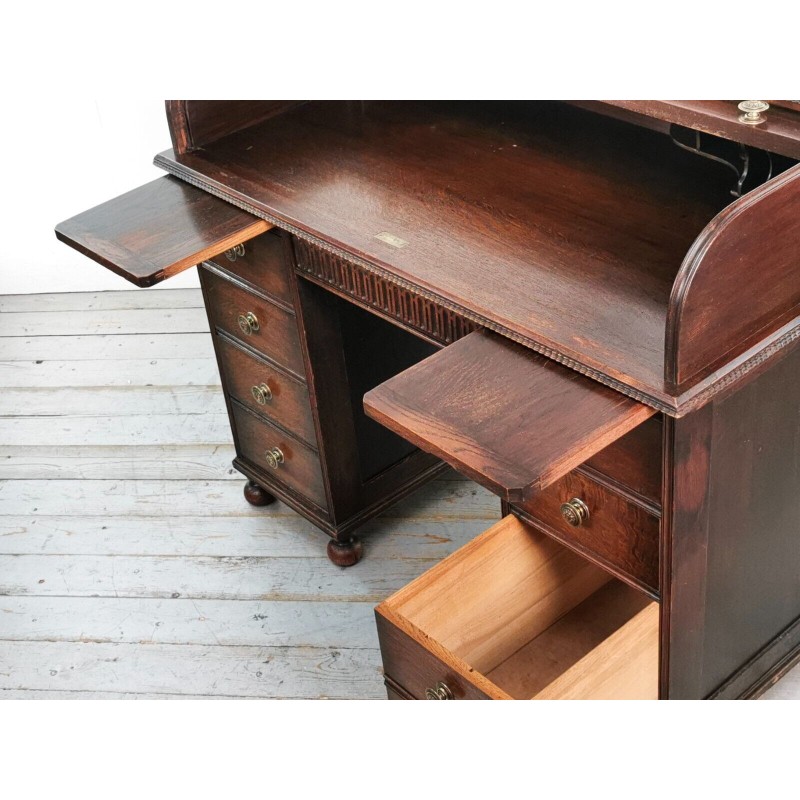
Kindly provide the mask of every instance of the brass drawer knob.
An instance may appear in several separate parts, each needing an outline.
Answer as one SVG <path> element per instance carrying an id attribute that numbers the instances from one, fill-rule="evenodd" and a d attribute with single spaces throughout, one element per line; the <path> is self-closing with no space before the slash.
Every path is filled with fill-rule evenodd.
<path id="1" fill-rule="evenodd" d="M 443 682 L 441 681 L 436 683 L 434 687 L 426 689 L 426 700 L 453 700 L 454 698 L 453 694 L 449 687 Z"/>
<path id="2" fill-rule="evenodd" d="M 579 498 L 573 498 L 561 505 L 561 514 L 568 524 L 574 527 L 579 527 L 589 520 L 590 514 L 589 509 L 585 502 Z"/>
<path id="3" fill-rule="evenodd" d="M 246 312 L 238 315 L 238 326 L 245 335 L 250 335 L 259 330 L 259 323 L 257 317 L 251 312 Z"/>
<path id="4" fill-rule="evenodd" d="M 285 459 L 283 452 L 277 446 L 266 451 L 265 456 L 267 462 L 270 468 L 274 469 L 278 469 L 281 464 L 284 463 Z"/>
<path id="5" fill-rule="evenodd" d="M 760 124 L 766 121 L 766 117 L 761 115 L 770 108 L 768 102 L 757 100 L 747 100 L 739 103 L 738 108 L 742 113 L 738 118 L 740 122 L 747 124 L 755 125 Z"/>
<path id="6" fill-rule="evenodd" d="M 237 258 L 241 258 L 245 256 L 246 253 L 244 244 L 239 244 L 227 250 L 226 250 L 224 254 L 227 259 L 232 262 L 237 260 Z"/>
<path id="7" fill-rule="evenodd" d="M 272 391 L 267 383 L 260 383 L 262 384 L 252 386 L 251 393 L 256 402 L 260 405 L 264 405 L 271 401 L 273 397 Z"/>

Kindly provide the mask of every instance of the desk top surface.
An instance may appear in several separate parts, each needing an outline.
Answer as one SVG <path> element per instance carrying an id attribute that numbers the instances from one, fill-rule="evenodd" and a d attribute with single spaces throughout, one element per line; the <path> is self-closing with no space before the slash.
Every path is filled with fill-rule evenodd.
<path id="1" fill-rule="evenodd" d="M 669 296 L 676 273 L 696 236 L 728 199 L 719 171 L 674 147 L 666 137 L 574 108 L 548 104 L 344 103 L 310 103 L 180 157 L 166 152 L 156 161 L 174 173 L 257 210 L 270 219 L 343 251 L 520 341 L 567 358 L 649 395 L 664 397 L 664 333 Z"/>

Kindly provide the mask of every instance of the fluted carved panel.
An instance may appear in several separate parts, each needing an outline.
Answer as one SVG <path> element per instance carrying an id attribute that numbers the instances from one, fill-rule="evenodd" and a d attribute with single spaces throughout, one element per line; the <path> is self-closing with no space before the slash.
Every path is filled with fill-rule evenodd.
<path id="1" fill-rule="evenodd" d="M 358 265 L 352 264 L 327 251 L 296 238 L 294 242 L 298 269 L 352 297 L 363 305 L 373 308 L 389 316 L 443 344 L 449 344 L 475 330 L 478 326 L 431 301 L 396 285 Z"/>

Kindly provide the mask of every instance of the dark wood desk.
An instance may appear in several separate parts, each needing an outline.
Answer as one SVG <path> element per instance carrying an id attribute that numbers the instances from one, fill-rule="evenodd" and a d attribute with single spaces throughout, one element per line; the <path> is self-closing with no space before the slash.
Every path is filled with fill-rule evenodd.
<path id="1" fill-rule="evenodd" d="M 757 695 L 800 658 L 800 371 L 800 165 L 800 115 L 790 107 L 770 108 L 756 124 L 742 121 L 735 102 L 432 103 L 402 102 L 169 101 L 166 107 L 174 148 L 155 157 L 169 175 L 57 226 L 58 237 L 143 287 L 198 262 L 205 297 L 247 500 L 258 506 L 279 497 L 330 535 L 329 557 L 343 567 L 359 561 L 358 526 L 450 464 L 497 493 L 507 514 L 502 522 L 378 607 L 377 616 L 390 696 L 434 699 L 528 697 L 744 697 Z"/>

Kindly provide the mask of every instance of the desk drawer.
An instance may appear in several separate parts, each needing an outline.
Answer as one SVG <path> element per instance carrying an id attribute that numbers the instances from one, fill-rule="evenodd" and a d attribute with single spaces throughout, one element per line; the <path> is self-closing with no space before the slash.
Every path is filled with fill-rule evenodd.
<path id="1" fill-rule="evenodd" d="M 511 516 L 506 518 L 384 602 L 375 610 L 386 677 L 414 698 L 447 699 L 656 699 L 658 695 L 658 605 L 551 539 Z"/>
<path id="2" fill-rule="evenodd" d="M 255 238 L 240 246 L 217 256 L 213 260 L 216 264 L 251 284 L 261 291 L 291 306 L 293 303 L 290 280 L 290 267 L 282 234 L 273 230 Z"/>
<path id="3" fill-rule="evenodd" d="M 230 396 L 252 410 L 269 418 L 311 446 L 316 446 L 316 438 L 308 391 L 304 383 L 294 379 L 277 370 L 261 359 L 243 350 L 222 336 L 218 336 L 217 343 L 226 390 Z"/>
<path id="4" fill-rule="evenodd" d="M 305 374 L 296 317 L 271 302 L 234 284 L 208 269 L 200 269 L 211 318 L 216 327 L 263 354 L 270 359 L 301 377 Z"/>
<path id="5" fill-rule="evenodd" d="M 522 512 L 564 542 L 599 558 L 640 586 L 657 594 L 659 585 L 659 518 L 642 507 L 596 481 L 582 471 L 573 471 L 549 487 L 541 491 L 531 500 L 518 506 Z M 562 504 L 576 504 L 562 511 Z"/>
<path id="6" fill-rule="evenodd" d="M 289 487 L 300 495 L 309 499 L 322 509 L 328 509 L 319 456 L 298 440 L 248 411 L 234 400 L 232 404 L 236 436 L 237 452 L 245 459 L 272 477 L 276 481 Z M 273 453 L 277 456 L 277 462 L 270 457 Z"/>

